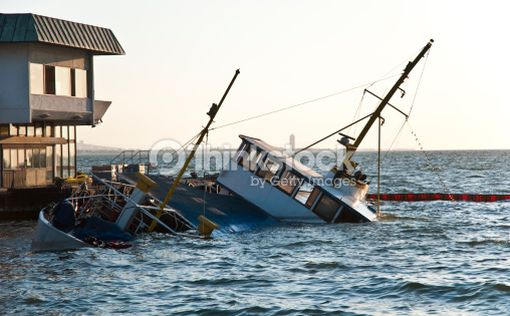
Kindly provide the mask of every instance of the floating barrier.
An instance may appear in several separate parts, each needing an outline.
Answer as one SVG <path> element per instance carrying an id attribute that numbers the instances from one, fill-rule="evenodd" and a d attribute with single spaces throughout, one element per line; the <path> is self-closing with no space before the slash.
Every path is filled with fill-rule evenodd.
<path id="1" fill-rule="evenodd" d="M 434 193 L 395 193 L 389 194 L 383 193 L 385 194 L 380 194 L 380 199 L 388 201 L 432 201 L 439 200 L 460 201 L 483 202 L 493 202 L 505 200 L 510 200 L 510 194 L 503 195 L 499 194 L 456 194 Z M 368 194 L 367 199 L 377 200 L 377 194 Z"/>

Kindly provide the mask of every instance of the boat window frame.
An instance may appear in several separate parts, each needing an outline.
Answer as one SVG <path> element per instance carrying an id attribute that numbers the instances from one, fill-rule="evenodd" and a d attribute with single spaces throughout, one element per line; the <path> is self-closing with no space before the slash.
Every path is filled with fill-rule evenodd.
<path id="1" fill-rule="evenodd" d="M 257 164 L 257 169 L 256 167 L 255 175 L 267 182 L 272 183 L 274 177 L 278 178 L 284 168 L 284 164 L 269 153 L 265 152 L 264 156 L 260 159 L 260 163 Z M 266 166 L 266 162 L 268 159 L 272 161 L 276 165 L 278 165 L 278 169 L 276 171 L 272 176 L 271 179 L 269 179 L 263 175 L 259 174 L 262 170 L 262 168 Z"/>
<path id="2" fill-rule="evenodd" d="M 301 182 L 300 180 L 305 178 L 294 170 L 295 169 L 289 168 L 285 165 L 285 166 L 280 173 L 278 183 L 274 186 L 278 189 L 287 195 L 293 198 L 296 190 L 300 186 Z M 281 185 L 281 181 L 284 177 L 284 174 L 287 172 L 291 174 L 297 179 L 296 181 L 297 183 L 292 188 L 291 192 L 287 192 Z"/>
<path id="3" fill-rule="evenodd" d="M 301 184 L 293 191 L 292 198 L 299 203 L 305 207 L 306 207 L 306 203 L 312 192 L 315 187 L 312 183 L 309 182 L 309 179 L 306 178 L 301 175 L 301 178 L 305 180 L 299 183 Z M 310 193 L 303 202 L 296 198 L 297 197 L 301 187 L 305 185 L 305 184 L 309 185 L 313 188 L 312 189 L 310 192 Z M 305 191 L 303 192 L 307 192 L 309 191 Z"/>
<path id="4" fill-rule="evenodd" d="M 241 145 L 240 148 L 241 149 L 238 153 L 237 158 L 237 164 L 243 168 L 243 170 L 256 174 L 259 166 L 260 160 L 265 156 L 267 152 L 266 152 L 254 144 L 245 141 L 246 145 Z M 253 166 L 250 156 L 252 152 L 252 147 L 256 153 L 254 157 L 255 162 Z M 245 158 L 248 158 L 248 162 L 245 161 Z M 247 149 L 250 149 L 249 153 Z M 248 165 L 245 164 L 248 163 Z"/>
<path id="5" fill-rule="evenodd" d="M 325 191 L 319 186 L 314 186 L 311 193 L 306 201 L 304 205 L 309 209 L 313 211 L 321 198 L 325 195 Z M 315 196 L 314 197 L 314 192 L 317 192 Z M 310 199 L 314 198 L 313 199 L 313 200 Z M 311 203 L 308 202 L 311 201 Z"/>
<path id="6" fill-rule="evenodd" d="M 343 205 L 340 200 L 322 190 L 319 190 L 323 193 L 321 194 L 320 194 L 314 203 L 312 208 L 310 208 L 314 214 L 315 214 L 328 223 L 332 223 L 335 222 L 339 214 L 339 209 L 343 209 Z M 333 211 L 331 217 L 332 218 L 324 218 L 320 215 L 326 215 L 323 213 L 319 214 L 318 212 L 317 214 L 317 209 L 321 203 L 321 201 L 325 198 L 326 198 L 334 202 L 337 206 Z"/>

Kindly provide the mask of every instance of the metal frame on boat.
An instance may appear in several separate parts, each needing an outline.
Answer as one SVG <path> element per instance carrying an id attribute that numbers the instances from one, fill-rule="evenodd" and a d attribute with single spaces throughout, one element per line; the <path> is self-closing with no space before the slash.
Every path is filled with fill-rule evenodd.
<path id="1" fill-rule="evenodd" d="M 159 231 L 179 237 L 200 237 L 197 232 L 197 227 L 190 222 L 174 209 L 170 208 L 162 208 L 162 212 L 166 215 L 159 218 L 154 215 L 157 210 L 161 210 L 146 194 L 140 194 L 140 185 L 134 186 L 129 184 L 105 180 L 91 174 L 95 184 L 91 189 L 85 183 L 76 188 L 70 197 L 65 200 L 71 204 L 75 213 L 76 223 L 94 216 L 112 224 L 133 236 L 147 231 L 152 222 L 156 222 Z M 65 232 L 55 227 L 52 222 L 53 212 L 58 203 L 54 203 L 40 211 L 37 228 L 32 241 L 31 251 L 43 251 L 75 249 L 94 246 L 74 236 L 75 230 Z M 146 176 L 140 175 L 142 179 Z"/>

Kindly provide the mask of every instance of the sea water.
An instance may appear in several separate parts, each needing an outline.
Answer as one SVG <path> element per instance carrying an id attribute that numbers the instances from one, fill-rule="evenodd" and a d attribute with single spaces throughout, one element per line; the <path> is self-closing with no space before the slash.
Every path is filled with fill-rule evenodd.
<path id="1" fill-rule="evenodd" d="M 137 238 L 132 248 L 122 250 L 94 249 L 47 253 L 30 253 L 30 242 L 36 222 L 0 223 L 0 314 L 72 314 L 95 315 L 111 314 L 222 315 L 455 315 L 504 315 L 510 313 L 510 201 L 487 203 L 435 201 L 431 202 L 382 202 L 383 219 L 377 223 L 326 225 L 284 225 L 224 236 L 208 241 L 176 238 L 161 234 L 144 235 Z M 396 152 L 384 158 L 381 192 L 443 192 L 446 188 L 453 193 L 483 193 L 510 194 L 510 151 L 454 151 L 448 152 L 431 152 L 426 156 L 419 152 Z M 374 175 L 375 153 L 360 153 L 357 161 L 368 167 L 367 174 Z M 109 160 L 109 157 L 81 155 L 82 166 Z M 370 191 L 375 192 L 375 178 Z"/>

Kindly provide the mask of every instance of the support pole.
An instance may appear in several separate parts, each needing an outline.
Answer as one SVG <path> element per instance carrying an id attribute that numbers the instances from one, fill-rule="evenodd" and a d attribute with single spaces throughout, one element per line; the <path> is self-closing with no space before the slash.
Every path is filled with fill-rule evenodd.
<path id="1" fill-rule="evenodd" d="M 377 174 L 378 175 L 377 180 L 377 216 L 378 218 L 381 216 L 380 203 L 381 205 L 380 195 L 381 189 L 380 191 L 381 183 L 381 129 L 383 122 L 383 121 L 380 115 L 379 117 L 378 136 L 378 150 L 377 154 L 378 158 L 377 169 L 378 169 Z"/>
<path id="2" fill-rule="evenodd" d="M 373 124 L 377 119 L 380 115 L 382 111 L 387 104 L 403 82 L 407 79 L 409 74 L 418 63 L 425 55 L 431 47 L 433 42 L 432 38 L 422 49 L 412 62 L 411 60 L 405 68 L 403 72 L 399 78 L 390 90 L 382 100 L 360 133 L 356 138 L 351 151 L 347 151 L 344 159 L 344 163 L 348 162 L 354 154 Z"/>
<path id="3" fill-rule="evenodd" d="M 193 158 L 198 148 L 206 135 L 208 134 L 210 126 L 213 122 L 216 115 L 229 91 L 236 79 L 241 70 L 237 69 L 234 76 L 225 92 L 220 101 L 219 104 L 213 104 L 207 114 L 208 114 L 210 118 L 206 126 L 202 130 L 198 139 L 189 155 L 174 180 L 169 190 L 160 205 L 158 210 L 155 215 L 158 219 L 162 214 L 164 209 L 172 197 L 175 191 L 179 184 L 181 179 L 185 172 L 189 164 Z M 149 227 L 148 230 L 150 232 L 154 230 L 157 224 L 158 223 L 154 220 Z"/>

